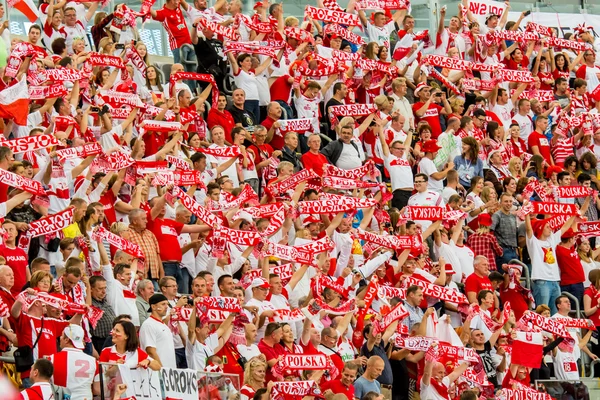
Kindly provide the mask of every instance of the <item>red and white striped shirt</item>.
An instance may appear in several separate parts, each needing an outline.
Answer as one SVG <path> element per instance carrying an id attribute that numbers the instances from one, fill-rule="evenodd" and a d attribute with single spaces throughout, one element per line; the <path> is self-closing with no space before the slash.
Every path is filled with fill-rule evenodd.
<path id="1" fill-rule="evenodd" d="M 41 383 L 36 383 L 31 387 L 22 391 L 20 394 L 22 396 L 19 398 L 26 400 L 54 400 L 54 395 L 50 383 L 46 382 L 39 382 Z"/>

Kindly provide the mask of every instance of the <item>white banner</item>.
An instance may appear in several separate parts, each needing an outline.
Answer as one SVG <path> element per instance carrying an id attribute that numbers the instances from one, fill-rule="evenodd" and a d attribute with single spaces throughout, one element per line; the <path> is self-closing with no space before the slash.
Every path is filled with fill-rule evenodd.
<path id="1" fill-rule="evenodd" d="M 182 369 L 162 368 L 160 372 L 164 386 L 165 393 L 164 393 L 167 399 L 171 398 L 181 400 L 198 400 L 198 382 L 197 371 L 190 369 Z"/>
<path id="2" fill-rule="evenodd" d="M 127 389 L 125 395 L 130 397 L 134 396 L 136 400 L 162 400 L 159 372 L 148 369 L 139 368 L 135 369 L 131 369 L 127 366 L 123 365 L 118 366 L 123 383 L 127 385 Z"/>
<path id="3" fill-rule="evenodd" d="M 528 22 L 532 22 L 553 28 L 558 31 L 558 37 L 563 37 L 567 33 L 573 33 L 576 26 L 583 23 L 593 28 L 595 37 L 600 37 L 600 19 L 598 15 L 584 14 L 533 12 L 524 18 L 520 25 L 521 30 L 524 30 Z M 481 25 L 485 25 L 485 18 L 490 12 L 500 16 L 506 7 L 503 2 L 490 0 L 471 0 L 469 3 L 469 9 Z M 507 21 L 517 21 L 521 12 L 509 12 Z"/>

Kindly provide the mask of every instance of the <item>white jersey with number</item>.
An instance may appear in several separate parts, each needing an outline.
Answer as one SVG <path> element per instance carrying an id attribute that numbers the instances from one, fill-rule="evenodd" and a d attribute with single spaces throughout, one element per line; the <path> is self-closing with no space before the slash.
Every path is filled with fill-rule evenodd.
<path id="1" fill-rule="evenodd" d="M 54 366 L 54 373 L 52 379 L 54 385 L 65 387 L 70 390 L 72 399 L 93 400 L 92 389 L 92 385 L 94 381 L 99 381 L 99 373 L 98 364 L 95 358 L 86 354 L 81 350 L 73 348 L 66 348 L 61 351 L 48 357 Z"/>

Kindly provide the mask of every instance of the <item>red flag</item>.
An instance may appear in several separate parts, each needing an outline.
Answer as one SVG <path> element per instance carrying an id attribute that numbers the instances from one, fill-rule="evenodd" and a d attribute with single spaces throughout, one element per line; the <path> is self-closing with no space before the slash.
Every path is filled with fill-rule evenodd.
<path id="1" fill-rule="evenodd" d="M 510 362 L 532 368 L 540 368 L 543 355 L 543 340 L 541 332 L 523 332 L 517 331 L 517 337 L 513 343 L 512 358 Z"/>
<path id="2" fill-rule="evenodd" d="M 16 124 L 22 126 L 27 125 L 27 120 L 29 100 L 29 95 L 25 77 L 23 78 L 16 84 L 9 87 L 0 92 L 0 118 L 13 119 Z"/>
<path id="3" fill-rule="evenodd" d="M 7 3 L 9 8 L 14 7 L 26 16 L 28 20 L 32 23 L 34 23 L 40 18 L 38 10 L 36 6 L 32 0 L 9 0 Z"/>

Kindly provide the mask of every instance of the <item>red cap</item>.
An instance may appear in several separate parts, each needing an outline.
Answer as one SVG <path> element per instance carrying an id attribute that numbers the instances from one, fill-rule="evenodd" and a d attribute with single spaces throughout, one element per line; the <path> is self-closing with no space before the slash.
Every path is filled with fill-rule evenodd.
<path id="1" fill-rule="evenodd" d="M 447 275 L 451 275 L 455 274 L 455 272 L 451 264 L 450 263 L 446 263 L 445 266 L 445 271 Z"/>
<path id="2" fill-rule="evenodd" d="M 563 171 L 563 168 L 562 168 L 558 166 L 552 165 L 553 166 L 549 166 L 546 172 L 546 179 L 550 179 L 553 173 L 559 173 Z"/>
<path id="3" fill-rule="evenodd" d="M 541 220 L 532 220 L 532 226 L 534 233 L 535 236 L 538 237 L 543 233 L 544 228 L 549 221 L 548 219 L 545 219 Z"/>
<path id="4" fill-rule="evenodd" d="M 572 228 L 569 228 L 568 230 L 561 235 L 561 239 L 569 239 L 574 237 L 578 235 L 576 234 L 578 233 L 574 232 Z"/>
<path id="5" fill-rule="evenodd" d="M 426 152 L 424 153 L 429 152 L 434 153 L 440 150 L 441 147 L 438 146 L 436 140 L 427 140 L 423 145 L 421 149 L 421 151 Z"/>
<path id="6" fill-rule="evenodd" d="M 492 218 L 490 214 L 486 213 L 483 213 L 478 216 L 478 224 L 484 226 L 490 227 L 492 224 Z"/>
<path id="7" fill-rule="evenodd" d="M 322 221 L 320 218 L 314 215 L 309 215 L 309 216 L 305 218 L 303 222 L 303 226 L 306 226 L 312 223 L 321 223 Z"/>
<path id="8" fill-rule="evenodd" d="M 331 40 L 338 39 L 342 39 L 341 36 L 340 36 L 335 33 L 330 33 L 329 35 L 329 39 Z"/>
<path id="9" fill-rule="evenodd" d="M 260 7 L 263 7 L 264 5 L 263 3 L 259 1 L 260 2 L 255 3 L 254 7 L 252 8 L 255 10 Z"/>

